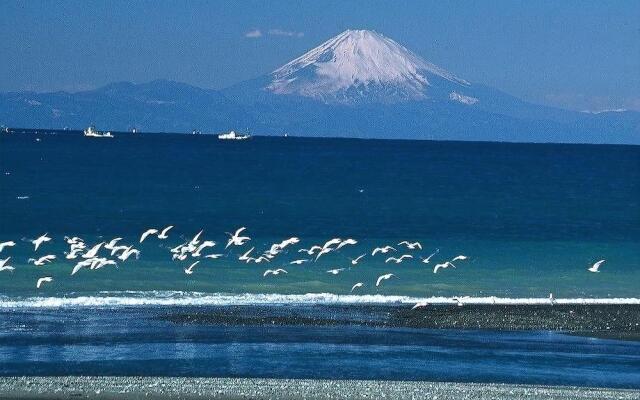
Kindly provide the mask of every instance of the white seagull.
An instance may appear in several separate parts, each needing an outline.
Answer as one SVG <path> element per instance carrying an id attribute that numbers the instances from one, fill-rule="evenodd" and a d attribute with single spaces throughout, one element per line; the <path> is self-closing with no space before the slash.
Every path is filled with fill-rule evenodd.
<path id="1" fill-rule="evenodd" d="M 148 229 L 144 232 L 142 234 L 139 240 L 139 243 L 141 243 L 150 235 L 157 234 L 159 229 L 151 228 L 149 229 Z"/>
<path id="2" fill-rule="evenodd" d="M 376 283 L 376 287 L 378 287 L 381 285 L 382 281 L 387 280 L 393 277 L 395 277 L 395 275 L 391 273 L 387 273 L 389 274 L 385 274 L 378 277 Z"/>
<path id="3" fill-rule="evenodd" d="M 340 244 L 342 241 L 342 239 L 338 238 L 333 238 L 326 242 L 322 247 L 324 249 L 328 248 L 336 244 Z"/>
<path id="4" fill-rule="evenodd" d="M 359 256 L 354 259 L 352 259 L 350 258 L 352 266 L 353 265 L 357 265 L 358 263 L 366 254 L 363 254 Z"/>
<path id="5" fill-rule="evenodd" d="M 459 255 L 455 257 L 451 260 L 450 261 L 451 263 L 455 261 L 464 260 L 468 259 L 468 257 L 463 255 Z"/>
<path id="6" fill-rule="evenodd" d="M 193 269 L 200 261 L 198 260 L 193 263 L 187 268 L 184 270 L 185 274 L 189 274 L 189 275 L 193 273 Z"/>
<path id="7" fill-rule="evenodd" d="M 221 258 L 224 255 L 222 254 L 208 254 L 210 255 L 205 255 L 204 258 L 215 259 Z"/>
<path id="8" fill-rule="evenodd" d="M 44 263 L 51 263 L 57 257 L 54 255 L 46 255 L 36 259 L 30 258 L 29 257 L 28 262 L 32 262 L 35 266 L 42 266 L 46 264 Z"/>
<path id="9" fill-rule="evenodd" d="M 372 251 L 371 255 L 374 256 L 378 253 L 382 253 L 384 254 L 392 250 L 394 251 L 398 251 L 396 249 L 391 246 L 387 246 L 389 245 L 382 247 L 377 247 Z"/>
<path id="10" fill-rule="evenodd" d="M 121 255 L 117 257 L 119 259 L 124 262 L 125 261 L 132 255 L 135 255 L 136 259 L 138 259 L 140 255 L 140 251 L 136 249 L 133 248 L 133 246 L 130 246 L 126 249 L 125 249 Z"/>
<path id="11" fill-rule="evenodd" d="M 198 257 L 201 255 L 201 251 L 205 249 L 205 248 L 214 247 L 216 244 L 216 242 L 208 240 L 204 240 L 202 244 L 200 244 L 196 251 L 191 254 L 194 257 Z"/>
<path id="12" fill-rule="evenodd" d="M 171 226 L 168 226 L 161 231 L 157 237 L 159 238 L 157 239 L 167 239 L 168 237 L 167 233 L 173 228 L 173 225 L 169 225 Z"/>
<path id="13" fill-rule="evenodd" d="M 199 239 L 203 232 L 203 229 L 196 234 L 186 246 L 186 247 L 190 248 L 194 248 L 196 246 L 200 243 L 200 241 Z"/>
<path id="14" fill-rule="evenodd" d="M 122 239 L 121 237 L 117 237 L 113 239 L 106 244 L 105 243 L 104 248 L 109 250 L 113 250 L 113 249 L 119 241 L 123 240 Z"/>
<path id="15" fill-rule="evenodd" d="M 35 247 L 33 251 L 37 251 L 41 244 L 47 242 L 51 241 L 51 238 L 47 236 L 47 232 L 36 239 L 32 240 L 31 243 L 33 243 Z"/>
<path id="16" fill-rule="evenodd" d="M 347 245 L 355 245 L 358 243 L 357 240 L 350 238 L 344 240 L 340 243 L 338 245 L 336 248 L 336 250 L 338 250 Z"/>
<path id="17" fill-rule="evenodd" d="M 422 250 L 422 247 L 420 243 L 418 242 L 417 241 L 412 243 L 405 240 L 397 244 L 400 245 L 405 245 L 408 249 L 413 250 L 417 249 L 415 248 Z"/>
<path id="18" fill-rule="evenodd" d="M 42 277 L 37 280 L 36 287 L 37 288 L 39 289 L 43 283 L 48 282 L 52 282 L 53 280 L 53 278 L 51 277 Z"/>
<path id="19" fill-rule="evenodd" d="M 281 273 L 287 274 L 288 273 L 286 270 L 279 268 L 280 269 L 272 270 L 268 269 L 263 273 L 263 277 L 265 277 L 270 274 L 274 275 L 278 275 Z"/>
<path id="20" fill-rule="evenodd" d="M 106 242 L 100 242 L 92 247 L 92 248 L 82 255 L 82 257 L 87 259 L 96 257 L 97 254 L 100 249 L 104 244 Z"/>
<path id="21" fill-rule="evenodd" d="M 607 260 L 602 259 L 593 264 L 589 269 L 588 267 L 588 271 L 595 273 L 601 272 L 599 271 L 599 267 Z"/>
<path id="22" fill-rule="evenodd" d="M 84 260 L 80 261 L 77 263 L 76 264 L 72 270 L 71 275 L 73 275 L 77 273 L 81 268 L 85 267 L 89 267 L 94 261 L 94 259 L 87 259 L 89 260 Z"/>
<path id="23" fill-rule="evenodd" d="M 363 287 L 364 285 L 364 283 L 363 282 L 359 282 L 355 284 L 354 284 L 352 288 L 351 289 L 350 293 L 351 293 L 357 288 Z"/>
<path id="24" fill-rule="evenodd" d="M 328 248 L 322 248 L 318 253 L 316 256 L 315 261 L 317 261 L 321 256 L 330 252 L 334 249 L 330 247 L 326 247 Z"/>
<path id="25" fill-rule="evenodd" d="M 446 268 L 450 267 L 457 268 L 449 261 L 445 261 L 447 262 L 436 264 L 434 267 L 433 271 L 434 275 L 438 270 L 442 268 L 446 269 Z"/>
<path id="26" fill-rule="evenodd" d="M 84 249 L 79 248 L 75 248 L 68 252 L 64 252 L 66 260 L 67 259 L 75 259 L 80 255 L 83 250 Z"/>
<path id="27" fill-rule="evenodd" d="M 306 262 L 307 262 L 311 261 L 307 259 L 298 259 L 293 261 L 292 261 L 288 264 L 293 265 L 300 265 Z"/>
<path id="28" fill-rule="evenodd" d="M 422 308 L 426 307 L 430 305 L 427 301 L 419 301 L 421 302 L 417 302 L 411 309 L 412 310 L 414 310 L 418 308 Z"/>
<path id="29" fill-rule="evenodd" d="M 299 249 L 298 252 L 304 252 L 308 254 L 308 255 L 312 255 L 317 251 L 322 250 L 322 247 L 317 245 L 313 245 L 310 249 Z"/>
<path id="30" fill-rule="evenodd" d="M 240 261 L 244 261 L 248 262 L 248 260 L 252 258 L 250 255 L 253 251 L 256 248 L 254 247 L 253 247 L 250 249 L 237 259 Z"/>
<path id="31" fill-rule="evenodd" d="M 326 271 L 327 273 L 331 274 L 336 275 L 345 270 L 345 268 L 336 268 L 338 269 L 333 269 Z"/>
<path id="32" fill-rule="evenodd" d="M 0 261 L 0 272 L 3 271 L 11 271 L 15 269 L 13 266 L 9 265 L 8 266 L 8 261 L 9 261 L 11 257 L 8 257 L 8 258 L 1 260 Z"/>
<path id="33" fill-rule="evenodd" d="M 2 252 L 3 251 L 5 247 L 12 247 L 16 245 L 17 244 L 13 241 L 8 241 L 0 243 L 0 252 Z"/>
<path id="34" fill-rule="evenodd" d="M 404 255 L 403 255 L 398 258 L 394 257 L 390 257 L 385 260 L 385 263 L 388 263 L 392 261 L 396 263 L 397 264 L 402 262 L 405 258 L 409 258 L 410 259 L 414 257 L 411 255 L 406 254 Z"/>
<path id="35" fill-rule="evenodd" d="M 431 254 L 427 257 L 425 258 L 421 258 L 422 262 L 423 263 L 428 264 L 433 256 L 439 253 L 439 249 L 435 249 L 437 250 Z"/>
<path id="36" fill-rule="evenodd" d="M 225 245 L 225 249 L 232 245 L 232 244 L 236 246 L 240 246 L 251 240 L 250 237 L 246 236 L 240 236 L 241 233 L 245 230 L 246 230 L 246 227 L 241 227 L 233 234 L 227 232 L 227 233 L 230 237 L 226 246 Z"/>

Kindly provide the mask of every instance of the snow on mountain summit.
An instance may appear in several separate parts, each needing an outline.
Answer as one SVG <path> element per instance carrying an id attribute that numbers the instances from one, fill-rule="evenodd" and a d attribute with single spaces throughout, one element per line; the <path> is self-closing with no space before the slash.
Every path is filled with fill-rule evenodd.
<path id="1" fill-rule="evenodd" d="M 429 88 L 436 82 L 444 82 L 455 89 L 470 86 L 468 82 L 423 59 L 396 42 L 376 32 L 367 30 L 347 30 L 281 67 L 271 73 L 271 81 L 265 88 L 276 94 L 295 94 L 316 99 L 328 103 L 343 103 L 374 102 L 391 103 L 400 101 L 425 99 L 431 97 Z"/>

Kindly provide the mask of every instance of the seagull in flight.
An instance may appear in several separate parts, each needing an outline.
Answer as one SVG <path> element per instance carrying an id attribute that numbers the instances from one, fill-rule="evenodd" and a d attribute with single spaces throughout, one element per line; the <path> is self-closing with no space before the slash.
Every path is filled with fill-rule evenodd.
<path id="1" fill-rule="evenodd" d="M 463 255 L 459 255 L 455 257 L 451 260 L 450 261 L 451 263 L 455 261 L 464 260 L 468 259 L 468 257 Z"/>
<path id="2" fill-rule="evenodd" d="M 125 249 L 121 255 L 117 257 L 119 259 L 124 262 L 125 261 L 132 255 L 135 255 L 136 259 L 138 259 L 140 255 L 140 251 L 136 249 L 133 248 L 133 246 L 130 246 L 126 249 Z"/>
<path id="3" fill-rule="evenodd" d="M 109 250 L 113 250 L 113 249 L 120 240 L 121 242 L 122 238 L 120 237 L 116 237 L 106 244 L 105 243 L 104 248 Z"/>
<path id="4" fill-rule="evenodd" d="M 314 245 L 316 246 L 313 246 L 309 249 L 299 249 L 298 252 L 304 252 L 308 254 L 308 255 L 312 255 L 317 251 L 322 250 L 322 247 L 320 246 Z"/>
<path id="5" fill-rule="evenodd" d="M 168 237 L 167 233 L 175 226 L 171 225 L 163 229 L 158 235 L 158 239 L 167 239 Z"/>
<path id="6" fill-rule="evenodd" d="M 29 257 L 28 262 L 32 262 L 35 266 L 42 266 L 46 264 L 44 263 L 51 263 L 57 257 L 54 255 L 46 255 L 36 259 L 30 258 Z"/>
<path id="7" fill-rule="evenodd" d="M 445 261 L 447 262 L 436 264 L 434 267 L 433 271 L 434 275 L 438 270 L 442 268 L 447 269 L 445 268 L 451 267 L 456 268 L 454 264 L 453 264 L 449 261 Z"/>
<path id="8" fill-rule="evenodd" d="M 352 259 L 350 258 L 352 266 L 353 265 L 357 265 L 358 263 L 366 254 L 362 254 L 354 259 Z"/>
<path id="9" fill-rule="evenodd" d="M 266 276 L 271 274 L 274 275 L 278 275 L 282 273 L 285 274 L 289 273 L 285 270 L 280 268 L 279 269 L 273 270 L 269 269 L 267 270 L 263 273 L 263 277 L 267 277 Z"/>
<path id="10" fill-rule="evenodd" d="M 412 243 L 406 240 L 399 243 L 397 244 L 400 245 L 405 245 L 408 249 L 413 250 L 417 249 L 415 248 L 422 250 L 422 245 L 418 242 L 417 241 Z"/>
<path id="11" fill-rule="evenodd" d="M 357 240 L 350 238 L 348 238 L 339 243 L 337 247 L 336 246 L 336 250 L 338 250 L 347 245 L 355 245 L 359 242 Z"/>
<path id="12" fill-rule="evenodd" d="M 246 230 L 246 227 L 241 227 L 233 234 L 227 232 L 227 233 L 230 237 L 226 246 L 225 245 L 225 249 L 232 245 L 232 244 L 236 246 L 240 246 L 251 240 L 250 237 L 246 236 L 240 236 L 241 233 L 245 230 Z"/>
<path id="13" fill-rule="evenodd" d="M 398 258 L 394 257 L 390 257 L 385 260 L 385 263 L 388 263 L 392 261 L 398 264 L 400 263 L 406 258 L 410 259 L 414 257 L 411 255 L 406 254 L 404 255 L 403 255 Z"/>
<path id="14" fill-rule="evenodd" d="M 363 282 L 359 282 L 355 284 L 354 284 L 352 288 L 351 289 L 350 293 L 351 293 L 357 288 L 363 287 L 364 285 L 364 283 Z"/>
<path id="15" fill-rule="evenodd" d="M 104 244 L 106 242 L 101 242 L 95 245 L 89 250 L 84 254 L 83 253 L 82 257 L 87 259 L 96 257 L 97 254 L 100 249 Z"/>
<path id="16" fill-rule="evenodd" d="M 1 252 L 7 247 L 12 247 L 16 245 L 17 244 L 13 241 L 8 241 L 0 243 L 0 252 Z"/>
<path id="17" fill-rule="evenodd" d="M 221 258 L 224 255 L 222 254 L 208 254 L 210 255 L 205 255 L 204 258 L 215 259 Z"/>
<path id="18" fill-rule="evenodd" d="M 158 233 L 159 232 L 158 229 L 152 228 L 150 228 L 143 232 L 139 240 L 139 243 L 141 243 L 150 235 L 154 235 Z"/>
<path id="19" fill-rule="evenodd" d="M 64 239 L 65 240 L 67 244 L 71 245 L 81 243 L 85 241 L 81 238 L 76 236 L 72 237 L 65 236 Z"/>
<path id="20" fill-rule="evenodd" d="M 65 258 L 71 260 L 71 259 L 75 259 L 80 255 L 83 250 L 84 249 L 79 248 L 75 248 L 68 252 L 64 252 L 65 256 Z"/>
<path id="21" fill-rule="evenodd" d="M 237 259 L 240 261 L 247 261 L 247 263 L 249 259 L 252 259 L 252 257 L 250 257 L 250 255 L 253 251 L 256 248 L 254 247 L 253 247 L 250 249 Z"/>
<path id="22" fill-rule="evenodd" d="M 198 257 L 201 255 L 201 251 L 209 247 L 214 247 L 216 244 L 216 242 L 208 240 L 205 240 L 196 250 L 196 251 L 192 253 L 193 258 L 194 257 Z"/>
<path id="23" fill-rule="evenodd" d="M 330 274 L 336 275 L 345 270 L 345 268 L 340 268 L 336 269 L 332 269 L 327 271 L 326 272 Z"/>
<path id="24" fill-rule="evenodd" d="M 322 248 L 318 253 L 315 259 L 316 262 L 321 256 L 330 252 L 334 249 L 330 247 L 326 247 L 328 248 Z"/>
<path id="25" fill-rule="evenodd" d="M 202 235 L 203 231 L 204 230 L 202 230 L 198 232 L 185 247 L 189 248 L 193 248 L 199 244 L 200 242 L 200 236 Z"/>
<path id="26" fill-rule="evenodd" d="M 376 282 L 376 287 L 379 287 L 383 281 L 387 280 L 393 277 L 395 277 L 395 275 L 391 273 L 387 273 L 389 274 L 386 274 L 379 276 Z"/>
<path id="27" fill-rule="evenodd" d="M 37 280 L 36 287 L 38 290 L 42 285 L 43 283 L 48 282 L 52 282 L 53 280 L 53 278 L 51 277 L 42 277 Z"/>
<path id="28" fill-rule="evenodd" d="M 419 301 L 421 302 L 417 302 L 411 309 L 412 310 L 414 310 L 418 308 L 422 308 L 426 307 L 430 305 L 427 301 Z"/>
<path id="29" fill-rule="evenodd" d="M 199 260 L 191 264 L 189 267 L 184 270 L 185 274 L 187 274 L 189 275 L 193 273 L 193 268 L 201 261 Z"/>
<path id="30" fill-rule="evenodd" d="M 292 261 L 288 264 L 293 265 L 300 265 L 306 262 L 307 262 L 311 261 L 307 259 L 298 259 L 293 261 Z"/>
<path id="31" fill-rule="evenodd" d="M 322 247 L 324 249 L 326 249 L 334 245 L 339 244 L 342 242 L 342 239 L 338 238 L 333 238 L 326 242 Z"/>
<path id="32" fill-rule="evenodd" d="M 607 260 L 602 259 L 593 264 L 589 269 L 588 267 L 588 271 L 595 273 L 601 272 L 599 271 L 599 267 Z"/>
<path id="33" fill-rule="evenodd" d="M 432 254 L 425 258 L 421 258 L 422 262 L 423 263 L 428 264 L 433 256 L 439 253 L 439 249 L 436 249 L 436 251 L 432 253 Z"/>
<path id="34" fill-rule="evenodd" d="M 72 270 L 71 275 L 75 275 L 81 268 L 85 267 L 89 267 L 94 261 L 94 259 L 86 259 L 88 260 L 83 260 L 76 263 L 76 264 Z"/>
<path id="35" fill-rule="evenodd" d="M 3 271 L 11 271 L 15 269 L 13 266 L 9 265 L 8 266 L 8 261 L 9 261 L 11 257 L 8 257 L 8 258 L 1 260 L 0 261 L 0 272 Z"/>
<path id="36" fill-rule="evenodd" d="M 389 245 L 382 247 L 377 247 L 372 251 L 371 255 L 374 256 L 378 253 L 383 253 L 383 254 L 387 253 L 392 250 L 394 251 L 398 251 L 396 249 L 391 246 L 387 246 Z"/>
<path id="37" fill-rule="evenodd" d="M 34 251 L 37 251 L 41 244 L 48 242 L 52 240 L 51 238 L 47 236 L 47 232 L 36 239 L 35 239 L 30 242 L 34 244 Z"/>

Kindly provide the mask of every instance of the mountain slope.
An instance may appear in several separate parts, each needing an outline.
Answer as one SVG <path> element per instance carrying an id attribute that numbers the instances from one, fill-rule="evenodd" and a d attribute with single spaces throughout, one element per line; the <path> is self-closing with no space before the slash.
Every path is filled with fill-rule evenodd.
<path id="1" fill-rule="evenodd" d="M 446 82 L 454 87 L 464 89 L 469 83 L 426 61 L 392 40 L 376 32 L 364 30 L 347 30 L 279 68 L 271 73 L 271 80 L 266 89 L 276 94 L 293 94 L 316 99 L 326 103 L 354 104 L 363 102 L 370 103 L 392 103 L 402 101 L 427 99 L 429 94 L 428 88 L 433 85 L 434 80 Z"/>

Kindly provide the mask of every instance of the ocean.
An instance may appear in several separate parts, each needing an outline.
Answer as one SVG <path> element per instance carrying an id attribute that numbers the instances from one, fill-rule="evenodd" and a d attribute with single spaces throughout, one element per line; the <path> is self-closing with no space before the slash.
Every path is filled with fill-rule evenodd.
<path id="1" fill-rule="evenodd" d="M 472 303 L 539 302 L 551 293 L 560 302 L 640 302 L 640 147 L 636 146 L 281 138 L 256 137 L 246 141 L 222 141 L 209 135 L 123 134 L 111 139 L 86 138 L 74 133 L 0 135 L 0 242 L 14 240 L 17 244 L 0 252 L 16 270 L 0 272 L 0 374 L 136 374 L 196 376 L 237 376 L 484 381 L 638 387 L 640 350 L 635 342 L 570 336 L 555 332 L 460 331 L 361 326 L 303 327 L 294 323 L 269 329 L 247 325 L 175 325 L 161 317 L 170 310 L 266 305 L 296 308 L 305 305 L 411 304 L 423 298 L 447 304 L 454 295 Z M 66 260 L 64 235 L 81 237 L 90 245 L 117 237 L 141 250 L 140 257 L 96 270 L 84 269 L 70 276 L 75 260 Z M 219 259 L 202 259 L 190 275 L 183 270 L 196 260 L 172 261 L 169 249 L 190 239 L 203 229 L 202 239 L 218 242 L 204 253 L 222 253 Z M 310 257 L 297 251 L 335 238 L 354 238 L 359 243 L 327 254 L 317 261 L 291 265 L 291 261 Z M 270 262 L 245 264 L 236 259 L 252 247 L 257 255 L 292 235 L 301 239 Z M 251 239 L 246 245 L 224 249 L 228 235 L 243 226 Z M 174 225 L 165 241 L 152 236 L 138 244 L 143 230 Z M 57 254 L 57 260 L 39 268 L 27 262 L 30 257 Z M 54 239 L 35 253 L 29 240 L 46 233 Z M 432 266 L 460 255 L 468 257 L 434 275 Z M 389 244 L 399 250 L 371 257 L 372 248 Z M 324 354 L 319 368 L 306 365 L 299 360 Z M 419 241 L 424 249 L 409 250 L 398 243 Z M 586 268 L 604 258 L 600 273 L 589 273 Z M 263 276 L 266 269 L 286 268 L 287 274 Z M 384 260 L 404 254 L 414 257 L 397 264 Z M 396 276 L 376 286 L 377 277 L 388 272 Z M 36 290 L 36 281 L 45 275 L 54 279 Z M 382 367 L 394 363 L 408 366 L 392 371 Z M 366 253 L 356 266 L 349 260 Z M 420 261 L 435 252 L 429 264 Z M 343 268 L 336 276 L 326 271 Z"/>

